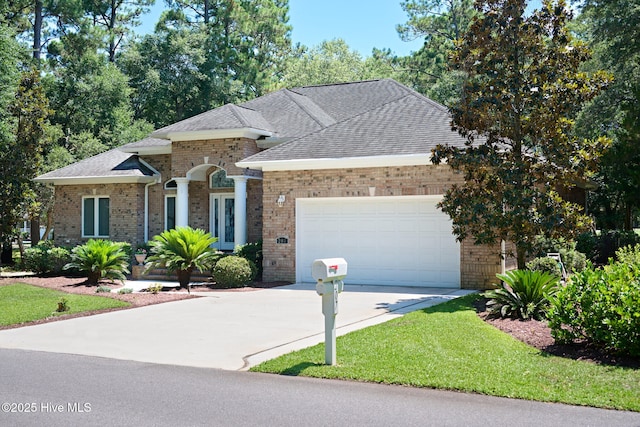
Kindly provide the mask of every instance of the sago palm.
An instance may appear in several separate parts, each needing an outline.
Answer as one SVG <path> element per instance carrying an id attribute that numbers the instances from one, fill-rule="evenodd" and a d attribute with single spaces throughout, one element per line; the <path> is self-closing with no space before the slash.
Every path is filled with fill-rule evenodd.
<path id="1" fill-rule="evenodd" d="M 514 270 L 495 276 L 503 282 L 498 289 L 486 291 L 483 295 L 489 299 L 487 306 L 491 314 L 503 317 L 513 317 L 525 320 L 534 319 L 540 320 L 545 317 L 549 304 L 549 297 L 557 291 L 559 277 L 546 272 L 523 270 Z"/>
<path id="2" fill-rule="evenodd" d="M 65 265 L 63 269 L 76 269 L 87 274 L 89 285 L 97 285 L 100 279 L 107 278 L 113 280 L 117 279 L 123 281 L 128 273 L 129 255 L 125 249 L 129 244 L 122 242 L 113 242 L 101 239 L 90 239 L 83 245 L 75 247 L 72 251 L 71 258 L 71 262 Z"/>
<path id="3" fill-rule="evenodd" d="M 151 255 L 147 260 L 145 272 L 158 268 L 166 268 L 168 272 L 176 272 L 180 286 L 189 289 L 189 284 L 192 272 L 196 269 L 201 272 L 210 269 L 217 255 L 217 251 L 210 246 L 218 240 L 203 230 L 189 227 L 179 227 L 164 232 L 156 236 L 149 242 Z"/>

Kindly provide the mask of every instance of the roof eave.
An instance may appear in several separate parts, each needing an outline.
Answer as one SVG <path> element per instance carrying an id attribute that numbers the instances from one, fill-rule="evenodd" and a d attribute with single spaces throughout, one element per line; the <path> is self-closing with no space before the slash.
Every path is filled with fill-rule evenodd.
<path id="1" fill-rule="evenodd" d="M 171 154 L 172 150 L 171 149 L 171 143 L 163 146 L 133 147 L 120 147 L 119 150 L 126 153 L 136 154 L 143 155 L 152 155 Z"/>
<path id="2" fill-rule="evenodd" d="M 271 161 L 241 161 L 236 163 L 236 167 L 267 171 L 280 171 L 313 170 L 355 168 L 384 167 L 415 166 L 431 165 L 430 157 L 430 153 L 421 153 L 423 154 L 393 155 L 358 157 L 330 158 L 310 159 L 277 160 Z"/>
<path id="3" fill-rule="evenodd" d="M 50 178 L 41 176 L 33 179 L 33 181 L 41 183 L 57 185 L 86 185 L 109 184 L 124 184 L 128 183 L 137 184 L 151 183 L 156 181 L 158 177 L 156 176 L 92 176 L 82 177 L 78 176 L 74 177 L 50 177 Z"/>
<path id="4" fill-rule="evenodd" d="M 272 132 L 260 129 L 250 128 L 235 128 L 231 129 L 222 129 L 191 131 L 173 131 L 165 132 L 157 131 L 151 135 L 152 137 L 171 140 L 172 141 L 181 141 L 202 140 L 213 139 L 236 138 L 243 138 L 256 139 L 262 136 L 269 137 L 273 135 Z"/>

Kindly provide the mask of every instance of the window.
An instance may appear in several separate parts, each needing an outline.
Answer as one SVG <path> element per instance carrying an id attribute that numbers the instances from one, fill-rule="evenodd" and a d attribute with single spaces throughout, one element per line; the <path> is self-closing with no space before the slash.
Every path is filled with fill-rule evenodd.
<path id="1" fill-rule="evenodd" d="M 176 195 L 166 195 L 165 198 L 165 230 L 169 230 L 175 228 L 176 222 Z"/>
<path id="2" fill-rule="evenodd" d="M 82 233 L 83 237 L 109 237 L 109 220 L 110 214 L 109 201 L 109 197 L 83 197 L 82 220 Z"/>
<path id="3" fill-rule="evenodd" d="M 234 180 L 226 177 L 226 170 L 220 169 L 210 175 L 210 188 L 214 189 L 219 188 L 234 188 Z"/>

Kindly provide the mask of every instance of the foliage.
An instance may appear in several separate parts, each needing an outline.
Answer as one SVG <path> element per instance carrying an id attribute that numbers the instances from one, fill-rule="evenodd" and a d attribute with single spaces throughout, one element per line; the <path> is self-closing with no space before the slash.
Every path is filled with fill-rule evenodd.
<path id="1" fill-rule="evenodd" d="M 250 283 L 254 277 L 253 269 L 251 267 L 252 262 L 244 258 L 236 256 L 228 256 L 219 260 L 213 270 L 213 276 L 216 283 L 222 287 L 229 288 L 238 288 L 243 287 Z"/>
<path id="2" fill-rule="evenodd" d="M 56 315 L 59 313 L 51 308 L 56 307 L 61 298 L 66 299 L 69 310 L 64 313 L 71 314 L 112 308 L 127 307 L 131 304 L 111 298 L 89 295 L 70 294 L 63 292 L 46 288 L 19 283 L 0 287 L 0 326 L 15 325 L 51 317 L 52 313 Z"/>
<path id="3" fill-rule="evenodd" d="M 535 258 L 526 264 L 527 269 L 533 271 L 546 272 L 556 277 L 562 277 L 562 269 L 557 261 L 549 257 L 544 256 Z"/>
<path id="4" fill-rule="evenodd" d="M 640 264 L 625 262 L 612 262 L 601 268 L 590 266 L 582 272 L 573 275 L 567 284 L 552 298 L 549 316 L 552 335 L 559 343 L 568 343 L 576 341 L 587 341 L 615 353 L 623 353 L 640 357 Z M 632 259 L 637 261 L 640 257 L 640 246 L 632 249 L 627 249 L 620 254 L 625 261 Z"/>
<path id="5" fill-rule="evenodd" d="M 174 229 L 168 230 L 156 236 L 149 242 L 150 247 L 150 255 L 146 260 L 146 272 L 159 268 L 165 268 L 170 272 L 176 272 L 181 287 L 189 288 L 191 273 L 196 269 L 201 272 L 209 269 L 217 255 L 216 250 L 210 246 L 218 240 L 202 229 L 194 229 L 190 227 L 178 227 Z"/>
<path id="6" fill-rule="evenodd" d="M 454 50 L 454 42 L 462 37 L 467 30 L 473 18 L 478 13 L 473 9 L 473 0 L 403 0 L 401 6 L 409 17 L 406 24 L 397 26 L 398 33 L 403 40 L 413 40 L 420 37 L 424 37 L 424 45 L 416 52 L 400 61 L 403 72 L 400 80 L 432 99 L 449 106 L 459 102 L 464 74 L 449 68 L 449 59 Z"/>
<path id="7" fill-rule="evenodd" d="M 87 274 L 89 285 L 97 285 L 100 279 L 104 278 L 108 278 L 112 280 L 117 279 L 123 281 L 127 278 L 125 275 L 129 273 L 128 266 L 130 257 L 126 248 L 130 244 L 122 242 L 113 242 L 101 239 L 90 239 L 83 245 L 75 247 L 72 251 L 71 258 L 71 262 L 65 265 L 64 269 L 76 269 Z"/>
<path id="8" fill-rule="evenodd" d="M 147 291 L 152 293 L 153 294 L 158 294 L 163 288 L 163 287 L 160 283 L 156 283 L 152 285 L 150 285 L 147 289 Z"/>
<path id="9" fill-rule="evenodd" d="M 23 219 L 34 199 L 33 187 L 31 179 L 35 177 L 37 169 L 40 163 L 42 150 L 41 135 L 48 112 L 47 103 L 41 88 L 38 73 L 30 70 L 19 75 L 18 63 L 21 51 L 17 43 L 13 40 L 13 35 L 0 24 L 0 183 L 0 241 L 3 251 L 2 262 L 11 263 L 11 242 L 15 234 L 14 225 Z"/>
<path id="10" fill-rule="evenodd" d="M 133 289 L 131 288 L 122 288 L 118 290 L 118 294 L 129 294 L 133 292 Z"/>
<path id="11" fill-rule="evenodd" d="M 600 229 L 631 229 L 637 219 L 640 206 L 640 149 L 637 143 L 640 132 L 640 45 L 640 13 L 636 2 L 587 0 L 581 3 L 582 12 L 578 17 L 580 23 L 577 27 L 581 37 L 588 41 L 593 48 L 595 55 L 590 67 L 605 67 L 614 73 L 615 79 L 611 89 L 602 94 L 586 107 L 581 115 L 579 125 L 583 133 L 599 134 L 604 132 L 613 138 L 611 149 L 603 157 L 602 167 L 593 180 L 599 185 L 590 195 L 590 206 Z"/>
<path id="12" fill-rule="evenodd" d="M 540 320 L 546 317 L 546 312 L 549 305 L 549 297 L 556 292 L 559 281 L 559 277 L 546 272 L 525 270 L 516 270 L 496 275 L 502 282 L 498 289 L 486 291 L 483 296 L 489 299 L 487 304 L 490 314 L 502 317 L 511 317 L 526 320 L 533 319 Z"/>
<path id="13" fill-rule="evenodd" d="M 96 289 L 96 293 L 111 293 L 111 288 L 107 286 L 98 286 Z"/>
<path id="14" fill-rule="evenodd" d="M 581 271 L 586 267 L 586 255 L 577 249 L 577 243 L 573 241 L 568 241 L 562 237 L 554 239 L 543 238 L 545 236 L 537 236 L 532 253 L 540 257 L 545 257 L 549 253 L 559 253 L 566 271 L 569 274 Z"/>
<path id="15" fill-rule="evenodd" d="M 287 65 L 279 86 L 286 87 L 294 87 L 366 80 L 380 78 L 395 77 L 396 58 L 388 51 L 374 50 L 373 55 L 365 59 L 356 51 L 350 49 L 343 39 L 338 38 L 328 41 L 324 41 L 317 46 L 310 48 L 303 46 L 298 46 L 287 60 Z"/>
<path id="16" fill-rule="evenodd" d="M 255 243 L 248 243 L 244 245 L 238 246 L 235 248 L 234 253 L 238 256 L 242 257 L 250 261 L 252 265 L 256 268 L 254 275 L 255 278 L 262 278 L 263 267 L 262 263 L 263 261 L 262 244 L 262 240 Z"/>
<path id="17" fill-rule="evenodd" d="M 60 63 L 58 72 L 47 77 L 44 82 L 54 113 L 51 119 L 52 123 L 64 130 L 63 134 L 56 144 L 65 148 L 76 161 L 107 150 L 142 138 L 152 131 L 152 126 L 145 122 L 134 119 L 134 112 L 130 105 L 130 97 L 132 93 L 127 77 L 113 64 L 107 62 L 105 58 L 85 47 L 78 52 L 73 49 L 67 37 L 56 44 L 55 57 Z"/>
<path id="18" fill-rule="evenodd" d="M 251 368 L 252 371 L 320 378 L 328 378 L 451 390 L 540 401 L 558 402 L 597 407 L 640 410 L 640 370 L 555 357 L 532 348 L 488 324 L 477 316 L 474 306 L 477 295 L 471 295 L 410 313 L 385 323 L 355 331 L 337 338 L 338 365 L 330 366 L 324 364 L 324 343 L 273 359 Z"/>
<path id="19" fill-rule="evenodd" d="M 31 271 L 37 274 L 58 274 L 62 272 L 65 265 L 71 261 L 71 255 L 68 249 L 61 247 L 55 247 L 53 242 L 49 240 L 45 240 L 38 243 L 39 244 L 25 250 L 23 261 L 23 266 L 26 270 Z"/>
<path id="20" fill-rule="evenodd" d="M 68 301 L 66 298 L 62 297 L 58 302 L 56 311 L 60 313 L 65 312 L 70 310 L 69 303 L 68 305 Z"/>
<path id="21" fill-rule="evenodd" d="M 621 248 L 628 246 L 632 246 L 640 243 L 640 237 L 634 231 L 609 230 L 605 230 L 598 234 L 586 233 L 580 236 L 578 241 L 577 248 L 584 252 L 589 260 L 598 265 L 602 265 L 607 264 L 610 258 L 615 258 L 617 251 Z"/>
<path id="22" fill-rule="evenodd" d="M 146 36 L 138 43 L 133 43 L 121 62 L 135 90 L 133 98 L 137 116 L 146 119 L 158 127 L 181 120 L 223 104 L 246 100 L 264 94 L 282 75 L 285 59 L 291 47 L 287 2 L 282 0 L 260 0 L 248 1 L 222 0 L 214 2 L 206 0 L 172 0 L 167 2 L 171 9 L 164 12 L 153 34 Z"/>
<path id="23" fill-rule="evenodd" d="M 575 137 L 572 133 L 575 116 L 583 104 L 607 86 L 610 77 L 601 71 L 586 75 L 578 69 L 589 56 L 584 44 L 574 41 L 566 25 L 571 16 L 563 0 L 553 4 L 546 0 L 541 10 L 525 16 L 525 0 L 487 0 L 476 3 L 478 13 L 465 36 L 456 46 L 453 62 L 455 68 L 466 73 L 461 102 L 452 108 L 453 126 L 466 140 L 464 148 L 438 145 L 433 152 L 432 161 L 436 164 L 446 161 L 453 169 L 462 173 L 465 183 L 452 185 L 439 205 L 453 220 L 454 233 L 460 241 L 470 236 L 476 244 L 496 244 L 503 240 L 515 243 L 518 268 L 524 268 L 526 256 L 531 252 L 536 235 L 572 237 L 590 226 L 591 221 L 577 205 L 563 200 L 555 189 L 557 183 L 579 182 L 592 173 L 603 148 L 607 143 L 607 139 L 589 140 Z"/>

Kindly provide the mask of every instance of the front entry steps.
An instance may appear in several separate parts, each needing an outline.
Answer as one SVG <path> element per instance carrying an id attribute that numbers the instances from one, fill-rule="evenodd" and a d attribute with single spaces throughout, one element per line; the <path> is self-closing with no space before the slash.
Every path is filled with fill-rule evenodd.
<path id="1" fill-rule="evenodd" d="M 161 281 L 172 280 L 178 281 L 177 276 L 175 273 L 168 274 L 166 269 L 154 269 L 145 274 L 143 274 L 145 267 L 144 265 L 133 265 L 131 269 L 131 275 L 133 280 L 157 280 Z M 199 271 L 195 270 L 191 276 L 191 282 L 206 282 L 211 280 L 212 276 L 206 272 L 201 274 Z"/>

